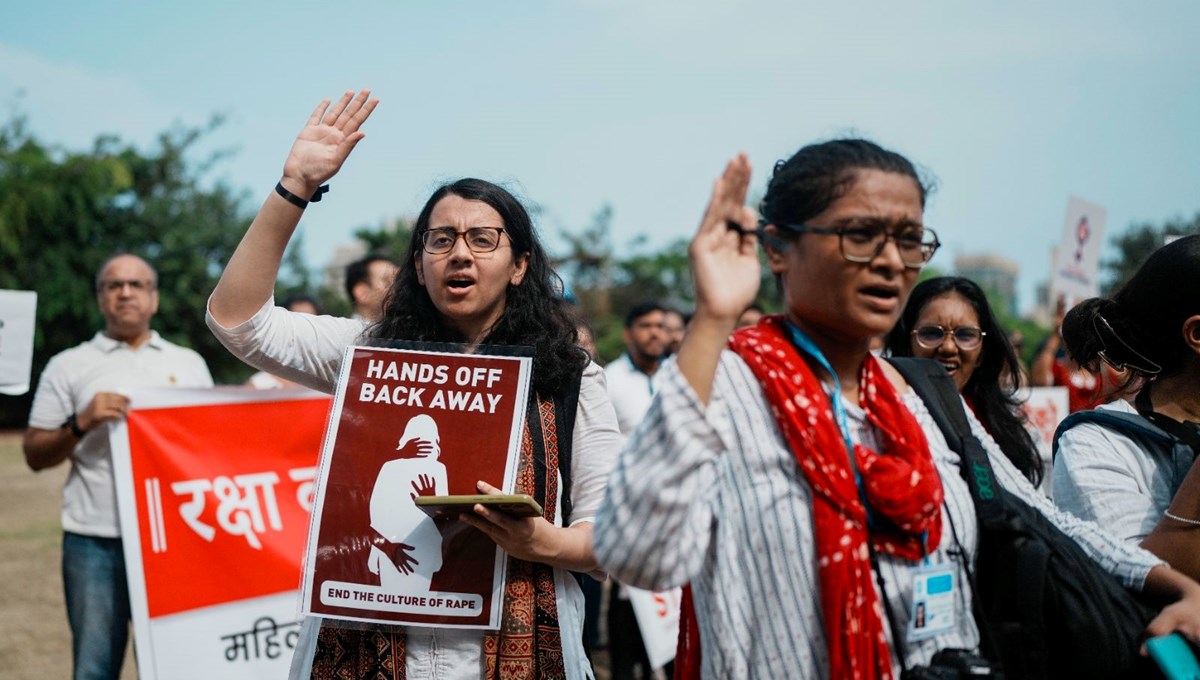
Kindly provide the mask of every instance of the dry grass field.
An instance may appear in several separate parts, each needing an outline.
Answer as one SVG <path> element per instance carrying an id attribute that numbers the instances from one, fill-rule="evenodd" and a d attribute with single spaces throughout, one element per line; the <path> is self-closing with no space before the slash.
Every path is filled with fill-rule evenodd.
<path id="1" fill-rule="evenodd" d="M 66 464 L 36 474 L 26 467 L 20 446 L 21 433 L 17 431 L 0 432 L 0 588 L 0 680 L 58 679 L 71 677 L 70 639 L 62 590 L 60 563 L 61 556 L 60 491 L 67 472 Z M 127 651 L 122 680 L 137 678 L 132 651 Z"/>

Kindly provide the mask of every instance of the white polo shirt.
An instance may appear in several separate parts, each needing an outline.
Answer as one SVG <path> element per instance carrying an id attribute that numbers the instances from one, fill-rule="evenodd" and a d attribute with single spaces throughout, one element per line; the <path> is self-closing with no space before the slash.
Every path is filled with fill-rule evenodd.
<path id="1" fill-rule="evenodd" d="M 166 341 L 155 332 L 138 349 L 98 332 L 93 338 L 52 358 L 41 375 L 30 413 L 29 426 L 47 430 L 59 429 L 71 414 L 82 412 L 98 392 L 123 392 L 134 387 L 212 387 L 213 381 L 204 360 L 194 351 Z M 108 537 L 120 536 L 107 427 L 96 427 L 87 433 L 76 445 L 71 455 L 71 469 L 63 491 L 64 502 L 62 521 L 64 530 L 89 536 Z"/>
<path id="2" fill-rule="evenodd" d="M 636 367 L 628 353 L 625 353 L 605 367 L 609 395 L 615 409 L 619 427 L 623 441 L 628 439 L 649 410 L 655 390 L 653 379 Z"/>

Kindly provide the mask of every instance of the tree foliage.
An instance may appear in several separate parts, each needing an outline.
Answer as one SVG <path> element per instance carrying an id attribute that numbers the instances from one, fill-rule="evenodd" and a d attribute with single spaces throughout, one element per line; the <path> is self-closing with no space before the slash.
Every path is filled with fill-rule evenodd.
<path id="1" fill-rule="evenodd" d="M 623 337 L 624 317 L 628 310 L 641 301 L 654 300 L 688 314 L 694 308 L 695 296 L 687 251 L 689 239 L 677 239 L 656 250 L 648 247 L 645 236 L 636 238 L 618 250 L 614 245 L 611 230 L 613 208 L 606 204 L 596 211 L 588 225 L 577 233 L 562 232 L 567 244 L 566 253 L 554 263 L 569 286 L 582 314 L 592 326 L 600 358 L 606 361 L 614 359 L 625 350 Z M 772 278 L 765 268 L 757 303 L 768 311 L 777 311 L 779 307 Z"/>
<path id="2" fill-rule="evenodd" d="M 111 135 L 98 137 L 91 149 L 80 151 L 57 148 L 36 140 L 21 117 L 0 126 L 0 288 L 34 290 L 38 295 L 33 384 L 52 355 L 86 340 L 104 325 L 94 294 L 94 277 L 99 266 L 115 252 L 130 252 L 143 257 L 158 269 L 161 306 L 152 326 L 171 341 L 194 348 L 204 357 L 218 382 L 240 382 L 250 371 L 218 344 L 203 322 L 206 299 L 249 222 L 238 196 L 224 183 L 205 184 L 204 178 L 225 154 L 216 152 L 196 162 L 199 142 L 221 122 L 216 118 L 205 128 L 177 129 L 160 134 L 152 151 L 141 151 Z M 0 419 L 8 426 L 23 424 L 31 397 L 0 400 Z"/>
<path id="3" fill-rule="evenodd" d="M 1118 254 L 1115 258 L 1106 260 L 1101 264 L 1109 273 L 1104 285 L 1104 295 L 1110 295 L 1130 279 L 1150 254 L 1166 243 L 1169 237 L 1200 233 L 1200 212 L 1190 219 L 1176 218 L 1161 225 L 1155 225 L 1151 223 L 1137 223 L 1130 226 L 1124 233 L 1113 238 Z"/>

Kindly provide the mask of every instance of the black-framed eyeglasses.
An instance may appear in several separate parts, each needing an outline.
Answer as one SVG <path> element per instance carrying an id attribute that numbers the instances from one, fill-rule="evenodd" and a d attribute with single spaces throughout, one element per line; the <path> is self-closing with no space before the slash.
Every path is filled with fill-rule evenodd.
<path id="1" fill-rule="evenodd" d="M 150 291 L 154 286 L 154 282 L 150 280 L 143 280 L 134 279 L 130 280 L 102 280 L 97 283 L 97 290 L 101 292 L 110 293 L 121 291 L 127 286 L 135 292 Z"/>
<path id="2" fill-rule="evenodd" d="M 1129 369 L 1147 376 L 1155 376 L 1162 372 L 1161 365 L 1146 357 L 1132 347 L 1118 336 L 1107 320 L 1102 316 L 1098 314 L 1093 317 L 1093 327 L 1103 348 L 1096 353 L 1102 361 L 1120 373 Z M 1118 361 L 1111 358 L 1109 354 L 1114 345 L 1118 345 L 1122 353 L 1133 358 L 1132 360 Z"/>
<path id="3" fill-rule="evenodd" d="M 940 246 L 940 242 L 932 229 L 920 227 L 908 227 L 890 232 L 882 222 L 834 227 L 822 227 L 800 224 L 783 224 L 778 226 L 796 233 L 809 233 L 838 236 L 841 254 L 845 260 L 856 263 L 869 263 L 881 254 L 889 239 L 896 242 L 904 266 L 913 269 L 920 269 L 929 261 Z"/>
<path id="4" fill-rule="evenodd" d="M 505 232 L 504 228 L 494 227 L 473 227 L 461 232 L 452 227 L 439 227 L 428 229 L 421 234 L 422 248 L 429 254 L 446 254 L 452 250 L 460 236 L 473 253 L 486 253 L 495 251 L 499 247 L 501 240 L 501 234 Z"/>
<path id="5" fill-rule="evenodd" d="M 962 350 L 972 350 L 980 346 L 986 333 L 976 326 L 961 326 L 951 329 L 936 325 L 926 325 L 915 329 L 911 333 L 918 345 L 926 349 L 937 349 L 944 343 L 947 336 L 951 334 L 957 347 Z"/>

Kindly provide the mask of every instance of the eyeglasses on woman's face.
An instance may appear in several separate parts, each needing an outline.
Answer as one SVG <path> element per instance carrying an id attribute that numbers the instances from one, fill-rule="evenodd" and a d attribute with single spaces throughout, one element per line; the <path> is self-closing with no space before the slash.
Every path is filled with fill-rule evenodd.
<path id="1" fill-rule="evenodd" d="M 979 347 L 986 332 L 975 326 L 961 326 L 951 329 L 936 325 L 926 325 L 913 330 L 912 334 L 918 345 L 926 349 L 937 349 L 944 343 L 948 335 L 952 335 L 956 346 L 960 349 L 969 351 Z"/>
<path id="2" fill-rule="evenodd" d="M 869 263 L 882 253 L 889 239 L 895 241 L 904 267 L 920 270 L 930 259 L 941 245 L 933 229 L 912 225 L 890 231 L 884 222 L 855 222 L 843 226 L 833 227 L 822 227 L 799 224 L 783 224 L 778 226 L 796 233 L 808 233 L 838 236 L 840 251 L 845 260 L 856 263 Z"/>
<path id="3" fill-rule="evenodd" d="M 461 232 L 452 227 L 438 227 L 428 229 L 421 234 L 422 247 L 426 253 L 436 255 L 449 253 L 453 248 L 460 237 L 464 240 L 469 250 L 475 253 L 487 253 L 495 251 L 499 247 L 504 229 L 497 227 L 473 227 Z"/>

